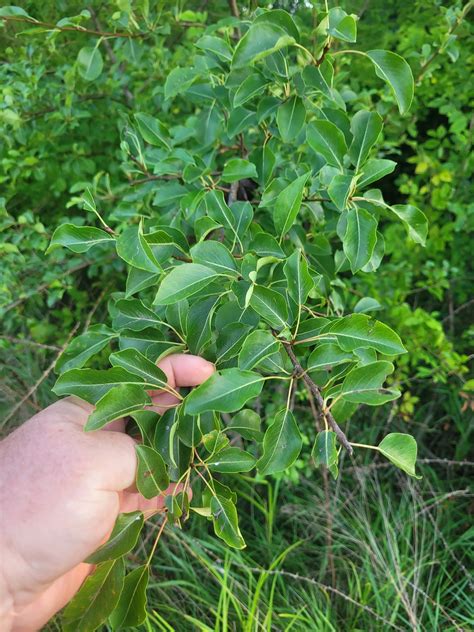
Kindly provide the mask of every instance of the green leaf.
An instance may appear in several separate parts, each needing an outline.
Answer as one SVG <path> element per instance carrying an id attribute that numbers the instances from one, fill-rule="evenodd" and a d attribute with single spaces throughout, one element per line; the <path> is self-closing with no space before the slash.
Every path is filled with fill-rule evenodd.
<path id="1" fill-rule="evenodd" d="M 227 204 L 224 199 L 223 192 L 211 190 L 207 193 L 204 199 L 209 217 L 221 224 L 232 232 L 236 241 L 240 243 L 239 230 L 239 222 L 232 210 Z"/>
<path id="2" fill-rule="evenodd" d="M 358 188 L 362 188 L 372 183 L 393 172 L 397 164 L 397 163 L 391 160 L 383 159 L 371 159 L 366 162 L 361 171 L 361 176 L 358 181 L 357 186 Z"/>
<path id="3" fill-rule="evenodd" d="M 136 113 L 134 116 L 137 122 L 140 133 L 143 139 L 148 143 L 154 146 L 163 147 L 169 150 L 171 149 L 167 127 L 158 119 L 143 113 Z"/>
<path id="4" fill-rule="evenodd" d="M 87 46 L 80 49 L 77 59 L 77 66 L 79 74 L 87 81 L 93 81 L 99 77 L 103 69 L 103 59 L 98 46 L 95 47 Z"/>
<path id="5" fill-rule="evenodd" d="M 110 341 L 117 337 L 117 334 L 111 329 L 103 325 L 95 325 L 86 332 L 73 339 L 57 360 L 55 367 L 56 372 L 61 373 L 74 368 L 82 368 L 85 363 L 93 356 L 98 353 L 109 344 Z"/>
<path id="6" fill-rule="evenodd" d="M 271 325 L 277 329 L 284 329 L 288 324 L 288 312 L 287 303 L 284 297 L 278 292 L 262 286 L 255 285 L 250 300 L 250 306 Z"/>
<path id="7" fill-rule="evenodd" d="M 223 473 L 231 473 L 248 472 L 255 466 L 256 460 L 252 455 L 247 452 L 236 447 L 230 447 L 222 450 L 216 454 L 210 459 L 205 462 L 212 472 L 213 471 Z"/>
<path id="8" fill-rule="evenodd" d="M 201 264 L 187 263 L 174 268 L 162 281 L 155 299 L 154 304 L 161 305 L 167 305 L 172 304 L 195 294 L 208 285 L 213 280 L 217 279 L 220 275 L 214 270 Z"/>
<path id="9" fill-rule="evenodd" d="M 379 321 L 373 320 L 368 316 L 363 314 L 352 314 L 352 315 L 338 319 L 328 327 L 327 331 L 331 336 L 335 336 L 338 344 L 345 351 L 352 351 L 360 347 L 369 348 L 373 348 L 383 354 L 388 355 L 397 355 L 406 352 L 398 335 L 386 325 Z"/>
<path id="10" fill-rule="evenodd" d="M 324 157 L 328 164 L 337 167 L 342 168 L 343 164 L 343 158 L 347 151 L 347 145 L 343 133 L 337 128 L 335 124 L 327 120 L 317 120 L 310 123 L 307 127 L 307 141 L 309 145 L 316 153 L 320 154 Z"/>
<path id="11" fill-rule="evenodd" d="M 240 40 L 235 50 L 232 61 L 232 67 L 237 68 L 247 67 L 284 47 L 295 44 L 295 39 L 286 33 L 285 30 L 274 24 L 268 23 L 259 23 L 251 26 L 247 32 Z"/>
<path id="12" fill-rule="evenodd" d="M 337 449 L 337 438 L 335 433 L 331 431 L 323 431 L 318 433 L 312 450 L 312 456 L 315 462 L 316 467 L 326 466 L 335 480 L 338 476 L 338 461 L 339 457 Z"/>
<path id="13" fill-rule="evenodd" d="M 280 9 L 274 9 L 272 10 L 265 10 L 255 17 L 254 24 L 270 23 L 284 30 L 289 35 L 293 37 L 298 42 L 300 35 L 298 28 L 291 15 L 287 11 Z"/>
<path id="14" fill-rule="evenodd" d="M 265 475 L 273 474 L 285 470 L 292 465 L 297 458 L 302 448 L 302 438 L 297 424 L 292 412 L 288 409 L 283 409 L 276 414 L 274 420 L 265 433 L 263 441 L 263 454 L 257 463 L 257 467 L 260 474 Z"/>
<path id="15" fill-rule="evenodd" d="M 92 564 L 97 564 L 116 559 L 126 554 L 133 549 L 137 541 L 144 522 L 144 517 L 140 510 L 128 513 L 122 513 L 118 515 L 113 529 L 107 541 L 91 555 L 87 558 L 86 562 Z"/>
<path id="16" fill-rule="evenodd" d="M 243 407 L 247 401 L 259 395 L 263 386 L 263 377 L 254 372 L 241 370 L 236 368 L 229 368 L 215 373 L 207 380 L 195 389 L 185 399 L 185 409 L 186 413 L 194 415 L 209 411 L 226 412 L 233 412 Z"/>
<path id="17" fill-rule="evenodd" d="M 136 480 L 136 484 L 139 491 L 145 498 L 150 499 L 158 495 L 167 489 L 170 483 L 164 460 L 158 452 L 149 446 L 141 445 L 135 445 L 138 462 Z"/>
<path id="18" fill-rule="evenodd" d="M 199 418 L 194 416 L 188 415 L 184 413 L 183 406 L 180 406 L 177 414 L 178 418 L 176 431 L 179 438 L 185 445 L 191 448 L 194 448 L 198 446 L 202 437 L 202 433 L 198 424 Z"/>
<path id="19" fill-rule="evenodd" d="M 260 232 L 255 237 L 250 244 L 249 249 L 250 251 L 254 251 L 259 257 L 265 257 L 270 256 L 279 259 L 285 259 L 285 254 L 274 237 L 268 233 Z"/>
<path id="20" fill-rule="evenodd" d="M 328 24 L 327 33 L 333 37 L 340 40 L 352 43 L 356 41 L 357 35 L 356 20 L 339 7 L 334 7 L 329 10 L 328 17 Z"/>
<path id="21" fill-rule="evenodd" d="M 167 386 L 167 377 L 163 371 L 157 367 L 155 363 L 151 361 L 139 351 L 133 348 L 129 348 L 118 352 L 112 353 L 109 358 L 110 363 L 114 366 L 121 367 L 129 372 L 142 378 L 147 387 L 160 389 Z"/>
<path id="22" fill-rule="evenodd" d="M 23 8 L 16 6 L 8 6 L 0 8 L 0 17 L 6 17 L 21 16 L 29 18 L 31 20 L 33 20 L 32 16 L 29 15 Z"/>
<path id="23" fill-rule="evenodd" d="M 353 140 L 349 148 L 349 157 L 357 172 L 359 172 L 360 168 L 365 162 L 369 154 L 370 150 L 376 142 L 383 128 L 383 121 L 381 117 L 378 113 L 361 110 L 355 114 L 351 122 L 351 131 L 353 136 Z"/>
<path id="24" fill-rule="evenodd" d="M 251 370 L 261 362 L 279 351 L 280 344 L 269 331 L 257 330 L 251 333 L 246 339 L 243 344 L 239 354 L 239 368 L 243 370 Z"/>
<path id="25" fill-rule="evenodd" d="M 194 68 L 187 67 L 183 68 L 178 67 L 171 70 L 166 79 L 164 87 L 164 92 L 165 100 L 172 98 L 181 93 L 186 91 L 199 77 L 199 71 Z"/>
<path id="26" fill-rule="evenodd" d="M 55 229 L 48 248 L 45 253 L 48 254 L 59 247 L 65 247 L 76 253 L 83 253 L 88 251 L 92 246 L 115 240 L 112 236 L 103 230 L 94 227 L 78 226 L 71 224 L 64 224 Z"/>
<path id="27" fill-rule="evenodd" d="M 268 81 L 266 78 L 258 73 L 254 73 L 249 75 L 238 88 L 234 96 L 233 103 L 234 108 L 238 107 L 243 105 L 257 95 L 261 96 L 262 90 Z"/>
<path id="28" fill-rule="evenodd" d="M 227 127 L 227 132 L 231 138 L 238 134 L 239 134 L 248 129 L 258 121 L 254 111 L 239 107 L 232 110 L 229 117 Z"/>
<path id="29" fill-rule="evenodd" d="M 346 213 L 347 225 L 343 240 L 343 246 L 344 252 L 350 263 L 352 273 L 354 274 L 366 265 L 370 260 L 376 244 L 377 238 L 377 219 L 367 211 L 357 207 L 351 209 Z"/>
<path id="30" fill-rule="evenodd" d="M 220 297 L 210 296 L 212 297 L 206 297 L 195 302 L 189 309 L 187 316 L 187 326 L 186 341 L 191 353 L 199 355 L 211 341 L 212 333 L 211 325 L 215 310 L 220 300 Z"/>
<path id="31" fill-rule="evenodd" d="M 251 326 L 241 322 L 234 322 L 227 325 L 220 330 L 216 341 L 216 363 L 217 365 L 230 359 L 238 355 L 244 339 L 251 329 Z"/>
<path id="32" fill-rule="evenodd" d="M 153 273 L 158 273 L 162 272 L 162 267 L 156 259 L 150 246 L 143 235 L 141 224 L 126 228 L 116 240 L 116 248 L 118 256 L 131 266 L 139 269 Z"/>
<path id="33" fill-rule="evenodd" d="M 352 190 L 354 179 L 351 175 L 338 174 L 333 177 L 328 187 L 327 191 L 330 199 L 341 212 L 345 210 L 347 206 L 348 200 Z"/>
<path id="34" fill-rule="evenodd" d="M 115 303 L 116 313 L 113 319 L 113 325 L 114 329 L 127 329 L 135 331 L 140 331 L 150 327 L 160 327 L 162 322 L 153 311 L 148 308 L 138 299 L 120 299 Z"/>
<path id="35" fill-rule="evenodd" d="M 123 587 L 119 600 L 115 608 L 110 617 L 109 622 L 113 630 L 117 630 L 126 627 L 136 628 L 142 624 L 145 620 L 147 615 L 146 604 L 146 593 L 149 577 L 149 566 L 146 564 L 133 570 L 125 576 Z"/>
<path id="36" fill-rule="evenodd" d="M 382 440 L 378 447 L 379 451 L 394 464 L 409 475 L 416 478 L 421 479 L 422 477 L 417 475 L 415 471 L 415 467 L 417 455 L 417 445 L 415 439 L 410 435 L 402 433 L 390 433 Z"/>
<path id="37" fill-rule="evenodd" d="M 338 345 L 331 343 L 325 343 L 319 345 L 310 355 L 307 362 L 307 370 L 308 372 L 316 370 L 326 369 L 341 364 L 349 362 L 354 360 L 354 356 L 350 353 L 344 352 Z"/>
<path id="38" fill-rule="evenodd" d="M 220 538 L 228 545 L 234 548 L 241 549 L 245 547 L 245 543 L 239 528 L 237 512 L 235 505 L 232 500 L 221 495 L 213 495 L 210 502 L 210 507 L 212 515 L 215 533 Z"/>
<path id="39" fill-rule="evenodd" d="M 260 427 L 261 423 L 260 416 L 254 411 L 250 409 L 243 409 L 233 416 L 229 424 L 226 429 L 227 430 L 235 432 L 241 435 L 244 439 L 253 440 L 260 442 L 263 438 L 263 434 Z"/>
<path id="40" fill-rule="evenodd" d="M 99 401 L 111 388 L 124 384 L 130 384 L 138 386 L 143 386 L 143 380 L 123 369 L 119 367 L 115 367 L 107 370 L 83 369 L 72 369 L 62 374 L 58 379 L 52 391 L 59 396 L 74 395 L 93 404 Z"/>
<path id="41" fill-rule="evenodd" d="M 389 208 L 401 219 L 405 226 L 409 236 L 413 241 L 424 246 L 426 245 L 426 240 L 428 233 L 428 221 L 424 213 L 416 207 L 412 205 L 394 205 Z"/>
<path id="42" fill-rule="evenodd" d="M 224 61 L 231 61 L 232 57 L 232 51 L 230 47 L 224 39 L 210 35 L 203 35 L 195 44 L 195 46 L 205 51 L 206 52 L 210 52 L 216 55 L 220 59 Z"/>
<path id="43" fill-rule="evenodd" d="M 157 273 L 148 272 L 132 266 L 129 267 L 126 284 L 125 298 L 130 298 L 135 294 L 149 287 L 157 285 L 160 275 Z"/>
<path id="44" fill-rule="evenodd" d="M 253 178 L 257 179 L 258 177 L 257 171 L 255 165 L 247 160 L 238 158 L 230 159 L 225 166 L 222 175 L 222 180 L 229 183 L 238 181 L 247 178 Z"/>
<path id="45" fill-rule="evenodd" d="M 147 405 L 152 403 L 151 399 L 144 390 L 144 387 L 132 384 L 120 384 L 113 387 L 97 401 L 96 407 L 89 417 L 84 427 L 84 431 L 93 431 L 101 428 L 108 423 L 137 411 L 141 410 Z"/>
<path id="46" fill-rule="evenodd" d="M 287 259 L 283 269 L 288 285 L 288 293 L 293 300 L 299 305 L 304 305 L 309 293 L 314 288 L 314 282 L 308 270 L 306 259 L 302 256 L 301 252 L 298 248 Z"/>
<path id="47" fill-rule="evenodd" d="M 200 242 L 192 247 L 190 251 L 191 256 L 194 262 L 208 267 L 220 274 L 237 276 L 238 273 L 235 261 L 228 249 L 220 242 L 208 240 Z"/>
<path id="48" fill-rule="evenodd" d="M 282 104 L 278 109 L 277 114 L 277 124 L 280 135 L 284 143 L 295 142 L 296 137 L 298 136 L 302 129 L 306 118 L 306 111 L 302 99 L 297 96 L 293 96 Z"/>
<path id="49" fill-rule="evenodd" d="M 384 361 L 377 361 L 366 365 L 352 369 L 346 376 L 338 395 L 342 395 L 346 401 L 356 403 L 377 406 L 399 397 L 400 392 L 394 389 L 383 388 L 383 384 L 389 374 L 393 373 L 394 367 L 392 363 Z"/>
<path id="50" fill-rule="evenodd" d="M 278 195 L 275 201 L 273 218 L 276 230 L 279 234 L 281 238 L 292 226 L 300 209 L 303 195 L 303 191 L 309 176 L 310 171 L 297 178 L 282 190 Z"/>
<path id="51" fill-rule="evenodd" d="M 409 109 L 414 95 L 414 81 L 411 69 L 407 62 L 397 54 L 389 51 L 381 50 L 372 50 L 367 52 L 367 56 L 370 58 L 374 65 L 376 73 L 379 77 L 385 80 L 389 84 L 393 91 L 401 114 L 405 114 Z"/>
<path id="52" fill-rule="evenodd" d="M 63 613 L 62 631 L 67 632 L 90 632 L 103 624 L 111 613 L 118 602 L 124 581 L 124 562 L 122 557 L 118 559 L 100 564 L 92 574 L 88 576 L 77 593 L 69 603 Z"/>

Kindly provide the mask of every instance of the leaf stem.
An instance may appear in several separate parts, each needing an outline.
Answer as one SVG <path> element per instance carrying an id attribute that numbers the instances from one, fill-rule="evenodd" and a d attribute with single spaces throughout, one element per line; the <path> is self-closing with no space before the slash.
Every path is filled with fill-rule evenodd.
<path id="1" fill-rule="evenodd" d="M 377 446 L 373 446 L 365 444 L 362 444 L 350 442 L 350 445 L 354 447 L 358 447 L 368 449 L 379 451 L 379 449 Z"/>
<path id="2" fill-rule="evenodd" d="M 161 524 L 156 538 L 154 542 L 150 553 L 145 566 L 149 567 L 151 563 L 154 554 L 159 541 L 166 525 L 168 521 L 168 517 L 166 516 L 165 516 Z"/>

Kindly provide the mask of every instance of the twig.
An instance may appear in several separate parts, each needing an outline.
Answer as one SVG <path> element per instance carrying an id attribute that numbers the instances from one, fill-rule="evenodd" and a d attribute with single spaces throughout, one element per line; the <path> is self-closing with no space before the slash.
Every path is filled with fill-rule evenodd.
<path id="1" fill-rule="evenodd" d="M 79 26 L 78 27 L 64 26 L 59 27 L 55 24 L 48 23 L 29 17 L 7 16 L 2 16 L 1 19 L 6 22 L 22 22 L 44 27 L 53 30 L 57 30 L 63 32 L 75 32 L 94 35 L 101 37 L 118 38 L 140 38 L 149 36 L 150 32 L 140 32 L 135 34 L 129 33 L 113 32 L 101 31 L 89 29 Z"/>
<path id="2" fill-rule="evenodd" d="M 94 303 L 87 317 L 83 328 L 83 332 L 86 332 L 89 327 L 93 317 L 99 305 L 103 299 L 111 284 L 106 284 L 100 293 L 98 297 Z"/>
<path id="3" fill-rule="evenodd" d="M 3 421 L 2 423 L 2 427 L 14 416 L 19 409 L 36 391 L 41 384 L 49 375 L 53 369 L 58 358 L 67 346 L 77 330 L 80 324 L 78 321 L 69 334 L 67 339 L 63 345 L 59 350 L 51 364 L 47 368 L 36 382 L 21 399 L 12 409 Z"/>
<path id="4" fill-rule="evenodd" d="M 337 578 L 332 548 L 333 540 L 333 514 L 331 506 L 330 484 L 328 472 L 328 468 L 322 464 L 322 472 L 325 503 L 326 527 L 326 544 L 328 557 L 328 561 L 331 577 L 331 583 L 333 587 L 336 585 Z M 313 395 L 308 386 L 307 388 L 308 398 L 315 423 L 317 432 L 320 432 L 322 429 L 317 409 L 315 404 Z"/>
<path id="5" fill-rule="evenodd" d="M 13 337 L 5 335 L 0 335 L 0 339 L 6 340 L 11 343 L 18 344 L 28 345 L 44 349 L 59 351 L 60 347 L 54 345 L 50 345 L 36 342 L 31 340 Z"/>
<path id="6" fill-rule="evenodd" d="M 339 441 L 349 454 L 352 455 L 353 450 L 349 442 L 344 433 L 337 423 L 330 411 L 326 409 L 324 401 L 320 391 L 318 387 L 308 375 L 299 362 L 290 343 L 281 340 L 286 351 L 292 363 L 298 374 L 297 377 L 301 377 L 304 381 L 315 399 L 318 405 L 320 413 L 327 421 L 332 430 L 334 431 Z"/>

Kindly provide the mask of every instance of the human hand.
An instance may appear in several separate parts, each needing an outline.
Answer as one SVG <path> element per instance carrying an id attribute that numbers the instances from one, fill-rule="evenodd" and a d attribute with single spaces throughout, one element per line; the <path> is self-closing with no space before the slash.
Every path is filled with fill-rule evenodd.
<path id="1" fill-rule="evenodd" d="M 0 443 L 0 558 L 0 631 L 7 632 L 11 630 L 25 632 L 38 629 L 72 598 L 91 569 L 90 565 L 82 562 L 107 539 L 119 513 L 139 510 L 151 513 L 163 507 L 163 496 L 148 501 L 133 489 L 136 467 L 135 441 L 124 433 L 125 420 L 114 421 L 105 429 L 87 433 L 82 429 L 94 407 L 76 398 L 66 398 L 50 406 L 33 417 Z M 171 355 L 158 364 L 167 376 L 171 387 L 199 385 L 215 371 L 213 365 L 200 357 L 188 355 Z M 171 393 L 152 393 L 153 407 L 159 412 L 179 402 Z"/>

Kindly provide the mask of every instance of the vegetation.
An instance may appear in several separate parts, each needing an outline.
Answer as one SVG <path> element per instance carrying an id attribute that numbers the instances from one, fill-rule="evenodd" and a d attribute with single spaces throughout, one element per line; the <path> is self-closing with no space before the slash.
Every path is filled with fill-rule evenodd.
<path id="1" fill-rule="evenodd" d="M 56 625 L 65 630 L 131 627 L 152 630 L 424 630 L 469 628 L 470 550 L 468 470 L 474 383 L 468 379 L 472 272 L 469 267 L 473 205 L 469 177 L 472 172 L 472 24 L 466 19 L 474 3 L 418 0 L 402 8 L 398 2 L 293 3 L 201 3 L 91 2 L 86 6 L 74 0 L 63 5 L 29 2 L 2 8 L 2 168 L 0 293 L 3 433 L 57 396 L 76 394 L 97 406 L 86 427 L 91 432 L 115 418 L 131 414 L 130 432 L 139 434 L 137 485 L 145 496 L 153 497 L 175 480 L 193 488 L 192 502 L 184 492 L 168 498 L 166 515 L 144 525 L 139 513 L 121 516 L 111 542 L 93 555 L 98 567 Z M 180 402 L 162 418 L 146 410 L 149 388 L 169 388 L 155 362 L 173 352 L 192 352 L 215 362 L 218 373 L 192 392 L 172 393 Z M 83 605 L 102 583 L 105 602 L 83 615 Z M 127 554 L 125 582 L 121 556 Z"/>

